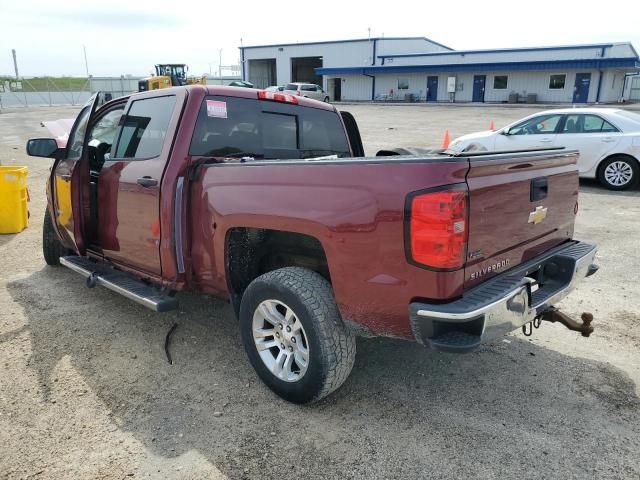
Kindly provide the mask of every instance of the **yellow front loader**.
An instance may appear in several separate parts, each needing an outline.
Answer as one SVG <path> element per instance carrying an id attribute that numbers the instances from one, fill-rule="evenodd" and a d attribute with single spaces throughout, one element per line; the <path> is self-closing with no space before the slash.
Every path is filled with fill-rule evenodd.
<path id="1" fill-rule="evenodd" d="M 193 77 L 187 77 L 187 73 L 188 67 L 184 64 L 159 64 L 155 66 L 156 75 L 140 80 L 138 86 L 138 92 L 168 88 L 174 86 L 179 86 L 195 84 L 207 85 L 207 78 L 205 74 L 201 78 Z"/>

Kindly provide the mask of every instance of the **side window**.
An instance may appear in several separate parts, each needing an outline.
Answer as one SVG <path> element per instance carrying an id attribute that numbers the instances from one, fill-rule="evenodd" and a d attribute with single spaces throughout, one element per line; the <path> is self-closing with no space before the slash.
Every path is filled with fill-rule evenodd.
<path id="1" fill-rule="evenodd" d="M 86 106 L 79 115 L 75 130 L 71 134 L 67 142 L 68 147 L 67 154 L 68 159 L 76 160 L 82 157 L 84 139 L 88 121 L 89 114 L 92 106 Z"/>
<path id="2" fill-rule="evenodd" d="M 113 145 L 118 126 L 124 110 L 124 104 L 108 112 L 97 121 L 92 128 L 89 137 L 89 143 L 96 142 L 102 144 L 106 144 L 110 147 Z"/>
<path id="3" fill-rule="evenodd" d="M 565 87 L 566 75 L 564 74 L 553 74 L 555 75 L 550 75 L 549 85 L 549 89 L 564 89 Z"/>
<path id="4" fill-rule="evenodd" d="M 508 76 L 506 75 L 495 75 L 494 78 L 493 88 L 496 89 L 507 89 L 508 83 Z"/>
<path id="5" fill-rule="evenodd" d="M 616 132 L 619 130 L 601 117 L 596 115 L 572 114 L 574 115 L 568 115 L 562 133 L 591 133 L 612 132 Z"/>
<path id="6" fill-rule="evenodd" d="M 122 127 L 115 157 L 125 159 L 146 159 L 157 157 L 161 153 L 168 127 L 176 101 L 175 96 L 163 96 L 134 101 L 122 123 Z"/>
<path id="7" fill-rule="evenodd" d="M 581 125 L 582 121 L 583 115 L 568 115 L 563 128 L 562 133 L 581 133 L 582 129 Z"/>
<path id="8" fill-rule="evenodd" d="M 554 133 L 562 116 L 557 114 L 553 114 L 549 115 L 541 115 L 525 121 L 513 127 L 509 131 L 510 135 L 546 134 Z"/>
<path id="9" fill-rule="evenodd" d="M 584 115 L 584 124 L 583 129 L 584 133 L 609 132 L 618 132 L 617 128 L 612 125 L 606 121 L 602 118 L 596 115 Z"/>
<path id="10" fill-rule="evenodd" d="M 315 85 L 303 85 L 301 88 L 301 90 L 306 91 L 315 91 L 316 89 Z"/>
<path id="11" fill-rule="evenodd" d="M 112 155 L 112 149 L 119 124 L 121 118 L 124 110 L 124 104 L 108 112 L 100 118 L 93 126 L 90 132 L 88 140 L 89 156 L 90 165 L 93 170 L 100 170 L 104 162 L 108 160 Z"/>

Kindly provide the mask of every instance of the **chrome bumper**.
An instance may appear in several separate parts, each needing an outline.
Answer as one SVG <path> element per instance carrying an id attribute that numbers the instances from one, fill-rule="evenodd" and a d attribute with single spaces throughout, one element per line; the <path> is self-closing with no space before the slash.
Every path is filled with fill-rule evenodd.
<path id="1" fill-rule="evenodd" d="M 594 245 L 582 242 L 573 242 L 553 249 L 538 257 L 496 277 L 466 292 L 461 299 L 447 304 L 432 304 L 417 302 L 410 304 L 410 315 L 412 330 L 417 341 L 438 350 L 458 352 L 464 352 L 472 350 L 481 344 L 510 332 L 532 321 L 555 303 L 567 296 L 581 280 L 598 270 L 594 262 L 597 249 Z"/>

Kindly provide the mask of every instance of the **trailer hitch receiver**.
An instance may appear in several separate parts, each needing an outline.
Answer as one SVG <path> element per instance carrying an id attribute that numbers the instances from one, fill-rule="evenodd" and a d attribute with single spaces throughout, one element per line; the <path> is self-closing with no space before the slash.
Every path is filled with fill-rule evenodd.
<path id="1" fill-rule="evenodd" d="M 582 313 L 581 318 L 582 322 L 577 321 L 554 307 L 550 307 L 541 314 L 540 318 L 545 321 L 553 322 L 558 322 L 562 324 L 570 330 L 580 332 L 585 337 L 589 337 L 593 333 L 594 329 L 591 323 L 593 320 L 593 314 L 586 312 Z"/>

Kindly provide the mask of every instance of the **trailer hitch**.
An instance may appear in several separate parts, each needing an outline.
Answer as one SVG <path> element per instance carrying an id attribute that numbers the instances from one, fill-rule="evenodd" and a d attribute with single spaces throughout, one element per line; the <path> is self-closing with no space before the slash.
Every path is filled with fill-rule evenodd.
<path id="1" fill-rule="evenodd" d="M 593 320 L 593 314 L 586 312 L 582 313 L 581 317 L 582 323 L 574 319 L 552 306 L 547 309 L 538 317 L 542 320 L 552 322 L 558 322 L 562 324 L 570 330 L 580 332 L 585 337 L 589 337 L 594 330 L 594 327 L 590 324 Z"/>

